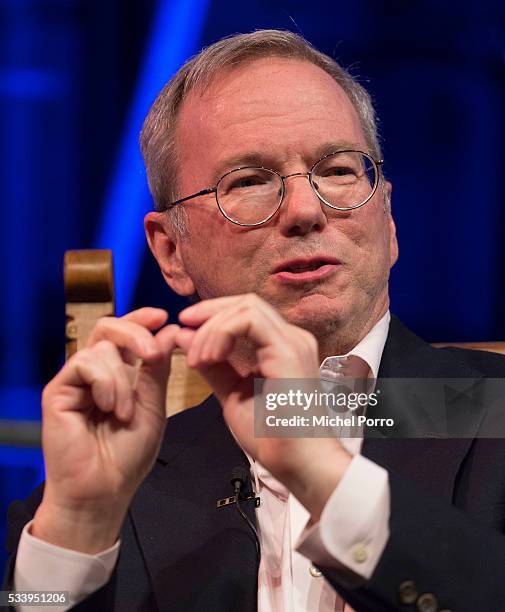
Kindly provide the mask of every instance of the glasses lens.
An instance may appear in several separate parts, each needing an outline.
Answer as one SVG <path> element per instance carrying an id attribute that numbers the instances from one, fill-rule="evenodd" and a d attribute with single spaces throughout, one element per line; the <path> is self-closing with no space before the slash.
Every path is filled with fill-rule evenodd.
<path id="1" fill-rule="evenodd" d="M 242 168 L 230 172 L 221 179 L 217 187 L 217 196 L 218 204 L 224 214 L 234 222 L 246 225 L 254 225 L 266 220 L 276 211 L 280 204 L 283 186 L 280 177 L 272 171 L 260 168 Z"/>
<path id="2" fill-rule="evenodd" d="M 317 163 L 312 172 L 312 183 L 316 191 L 325 202 L 331 206 L 343 209 L 348 208 L 354 208 L 362 204 L 370 198 L 376 186 L 378 178 L 376 168 L 371 158 L 361 153 L 353 151 L 345 151 L 328 156 Z"/>

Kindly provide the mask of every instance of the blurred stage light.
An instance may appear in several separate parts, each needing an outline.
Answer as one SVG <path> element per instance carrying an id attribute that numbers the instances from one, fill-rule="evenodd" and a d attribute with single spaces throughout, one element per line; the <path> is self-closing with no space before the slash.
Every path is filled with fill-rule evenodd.
<path id="1" fill-rule="evenodd" d="M 159 91 L 186 59 L 196 52 L 207 11 L 208 0 L 161 0 L 152 27 L 152 32 L 127 120 L 123 138 L 119 149 L 116 166 L 113 172 L 95 247 L 105 249 L 112 249 L 114 256 L 116 287 L 116 302 L 117 314 L 121 315 L 129 310 L 141 266 L 145 243 L 142 220 L 144 215 L 152 206 L 138 143 L 138 137 L 144 117 Z"/>

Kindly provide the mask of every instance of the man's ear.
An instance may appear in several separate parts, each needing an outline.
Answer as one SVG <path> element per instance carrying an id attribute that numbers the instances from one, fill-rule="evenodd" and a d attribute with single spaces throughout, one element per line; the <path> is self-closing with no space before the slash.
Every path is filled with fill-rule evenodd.
<path id="1" fill-rule="evenodd" d="M 184 296 L 189 296 L 195 294 L 195 287 L 192 280 L 186 270 L 181 256 L 180 247 L 181 236 L 177 234 L 171 222 L 167 217 L 166 213 L 154 212 L 148 212 L 144 219 L 144 226 L 148 244 L 152 253 L 157 261 L 164 278 L 169 286 L 178 294 Z"/>
<path id="2" fill-rule="evenodd" d="M 398 259 L 399 254 L 399 250 L 396 232 L 396 228 L 392 214 L 391 205 L 392 184 L 388 181 L 385 181 L 383 189 L 384 189 L 384 202 L 385 212 L 388 217 L 389 233 L 390 268 L 394 265 Z"/>

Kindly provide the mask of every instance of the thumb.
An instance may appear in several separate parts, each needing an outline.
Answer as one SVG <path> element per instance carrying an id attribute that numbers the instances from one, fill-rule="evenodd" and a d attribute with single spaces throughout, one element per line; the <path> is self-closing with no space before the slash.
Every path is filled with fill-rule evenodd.
<path id="1" fill-rule="evenodd" d="M 221 363 L 198 367 L 197 369 L 211 387 L 219 401 L 223 405 L 232 393 L 239 390 L 240 383 L 244 380 L 235 369 L 227 362 Z"/>

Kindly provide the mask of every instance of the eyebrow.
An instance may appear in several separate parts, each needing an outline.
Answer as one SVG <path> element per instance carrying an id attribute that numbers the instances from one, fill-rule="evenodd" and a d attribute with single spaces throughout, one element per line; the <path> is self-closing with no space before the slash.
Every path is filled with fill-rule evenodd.
<path id="1" fill-rule="evenodd" d="M 263 152 L 250 151 L 221 160 L 216 167 L 212 175 L 212 180 L 215 184 L 223 175 L 232 170 L 242 167 L 252 166 L 257 167 L 270 167 L 277 165 L 270 163 L 275 158 Z M 335 141 L 329 141 L 321 145 L 310 155 L 310 159 L 306 160 L 309 167 L 320 159 L 334 152 L 346 150 L 364 150 L 363 145 L 353 142 L 345 140 L 339 140 Z"/>
<path id="2" fill-rule="evenodd" d="M 363 145 L 358 143 L 345 140 L 339 140 L 337 141 L 330 141 L 322 145 L 316 149 L 313 161 L 310 163 L 314 163 L 325 156 L 335 152 L 349 150 L 355 150 L 367 152 L 367 147 L 363 147 Z"/>
<path id="3" fill-rule="evenodd" d="M 221 160 L 216 167 L 212 175 L 212 179 L 215 183 L 226 173 L 237 168 L 250 166 L 254 166 L 258 167 L 265 166 L 265 161 L 266 157 L 265 154 L 257 152 L 248 152 L 243 154 L 233 156 Z"/>

